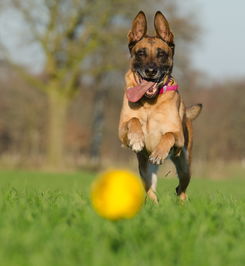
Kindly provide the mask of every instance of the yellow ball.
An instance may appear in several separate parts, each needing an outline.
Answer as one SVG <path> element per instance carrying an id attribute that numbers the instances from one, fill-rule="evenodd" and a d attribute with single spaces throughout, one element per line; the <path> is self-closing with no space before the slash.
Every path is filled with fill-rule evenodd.
<path id="1" fill-rule="evenodd" d="M 124 170 L 110 170 L 97 177 L 92 185 L 91 190 L 91 196 L 92 204 L 97 213 L 103 217 L 108 219 L 115 220 L 125 218 L 130 218 L 134 216 L 140 209 L 144 201 L 145 194 L 143 185 L 141 179 L 134 174 L 128 171 Z"/>

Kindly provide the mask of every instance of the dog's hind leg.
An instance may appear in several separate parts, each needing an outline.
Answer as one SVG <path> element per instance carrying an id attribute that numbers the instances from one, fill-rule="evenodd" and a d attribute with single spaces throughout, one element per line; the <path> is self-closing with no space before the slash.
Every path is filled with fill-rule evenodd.
<path id="1" fill-rule="evenodd" d="M 188 185 L 190 181 L 191 176 L 190 169 L 190 163 L 188 159 L 188 153 L 185 148 L 183 148 L 178 156 L 175 156 L 171 157 L 171 159 L 175 165 L 179 180 L 179 184 L 176 189 L 176 192 L 178 196 L 179 196 L 181 200 L 185 200 L 187 198 L 186 191 Z"/>
<path id="2" fill-rule="evenodd" d="M 148 157 L 144 152 L 144 151 L 137 153 L 137 156 L 139 165 L 139 169 L 140 175 L 144 183 L 145 188 L 147 195 L 153 202 L 158 203 L 158 199 L 156 193 L 157 179 L 157 175 L 156 175 L 158 168 L 158 166 L 149 162 Z"/>
<path id="3" fill-rule="evenodd" d="M 179 184 L 176 189 L 176 192 L 178 196 L 179 196 L 181 200 L 185 200 L 187 198 L 186 191 L 187 188 L 190 181 L 191 175 L 190 167 L 191 165 L 192 142 L 192 128 L 191 121 L 188 119 L 185 124 L 184 129 L 185 141 L 185 145 L 186 146 L 181 149 L 180 153 L 171 156 L 171 159 L 174 164 L 175 165 L 179 180 Z"/>

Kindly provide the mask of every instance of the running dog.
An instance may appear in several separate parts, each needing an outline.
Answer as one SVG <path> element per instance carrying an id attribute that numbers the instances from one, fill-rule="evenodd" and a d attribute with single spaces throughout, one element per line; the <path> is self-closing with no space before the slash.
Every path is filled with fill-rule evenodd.
<path id="1" fill-rule="evenodd" d="M 174 52 L 174 36 L 170 29 L 168 21 L 160 11 L 156 12 L 154 19 L 154 24 L 156 35 L 152 36 L 147 35 L 147 21 L 144 13 L 140 11 L 133 21 L 131 29 L 128 34 L 128 45 L 131 57 L 131 61 L 130 68 L 125 76 L 126 85 L 120 118 L 119 127 L 119 138 L 122 144 L 128 147 L 137 154 L 139 166 L 139 171 L 145 187 L 147 194 L 154 202 L 158 202 L 156 192 L 157 178 L 156 173 L 159 165 L 163 163 L 166 158 L 170 158 L 174 164 L 176 168 L 179 180 L 179 184 L 176 189 L 177 195 L 183 200 L 187 199 L 186 190 L 190 180 L 190 173 L 191 155 L 193 134 L 192 131 L 192 122 L 199 114 L 202 108 L 202 104 L 197 104 L 190 107 L 186 108 L 180 95 L 178 89 L 178 85 L 170 73 L 172 73 Z"/>

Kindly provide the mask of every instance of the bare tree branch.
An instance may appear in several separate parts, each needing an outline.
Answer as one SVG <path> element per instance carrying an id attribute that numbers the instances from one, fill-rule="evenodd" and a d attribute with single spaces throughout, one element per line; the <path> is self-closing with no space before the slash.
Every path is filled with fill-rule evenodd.
<path id="1" fill-rule="evenodd" d="M 15 71 L 19 73 L 22 78 L 32 86 L 37 88 L 41 90 L 45 90 L 46 84 L 38 78 L 33 75 L 34 74 L 28 73 L 28 72 L 24 67 L 17 63 L 13 61 L 13 60 L 7 48 L 1 43 L 0 44 L 0 49 L 3 53 L 2 60 L 4 61 L 12 67 Z"/>

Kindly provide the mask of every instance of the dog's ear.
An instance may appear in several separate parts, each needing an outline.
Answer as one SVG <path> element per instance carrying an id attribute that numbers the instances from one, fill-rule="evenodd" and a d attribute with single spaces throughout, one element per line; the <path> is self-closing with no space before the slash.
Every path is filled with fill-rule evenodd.
<path id="1" fill-rule="evenodd" d="M 170 30 L 169 24 L 167 20 L 163 14 L 159 11 L 157 11 L 154 18 L 154 24 L 157 36 L 164 40 L 164 41 L 169 42 L 173 42 L 174 37 L 171 31 Z"/>
<path id="2" fill-rule="evenodd" d="M 143 11 L 140 11 L 135 18 L 132 23 L 132 27 L 128 34 L 128 39 L 129 43 L 134 42 L 136 42 L 142 39 L 145 35 L 147 31 L 147 24 L 146 17 Z"/>

